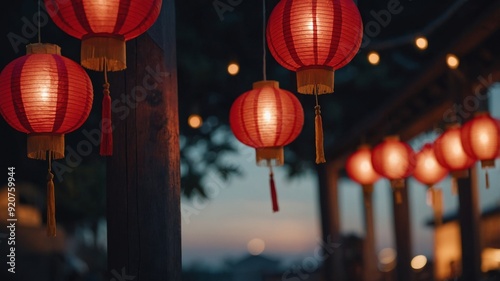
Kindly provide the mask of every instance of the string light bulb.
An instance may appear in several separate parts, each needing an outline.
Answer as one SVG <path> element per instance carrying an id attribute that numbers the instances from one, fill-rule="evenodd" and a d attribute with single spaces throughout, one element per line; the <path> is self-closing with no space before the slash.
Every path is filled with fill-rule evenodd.
<path id="1" fill-rule="evenodd" d="M 230 63 L 227 68 L 228 73 L 233 76 L 237 75 L 239 72 L 240 68 L 238 64 L 236 63 Z"/>
<path id="2" fill-rule="evenodd" d="M 456 55 L 452 54 L 448 54 L 446 57 L 446 61 L 449 68 L 452 69 L 457 69 L 460 63 L 460 61 Z"/>
<path id="3" fill-rule="evenodd" d="M 423 50 L 427 49 L 428 45 L 428 41 L 426 37 L 422 36 L 418 36 L 415 40 L 415 44 L 418 49 Z"/>
<path id="4" fill-rule="evenodd" d="M 369 53 L 367 57 L 370 64 L 374 65 L 378 65 L 380 61 L 380 56 L 377 51 L 373 51 Z"/>
<path id="5" fill-rule="evenodd" d="M 191 114 L 188 118 L 188 124 L 191 128 L 196 129 L 200 128 L 202 126 L 203 122 L 203 120 L 201 116 L 197 114 Z"/>

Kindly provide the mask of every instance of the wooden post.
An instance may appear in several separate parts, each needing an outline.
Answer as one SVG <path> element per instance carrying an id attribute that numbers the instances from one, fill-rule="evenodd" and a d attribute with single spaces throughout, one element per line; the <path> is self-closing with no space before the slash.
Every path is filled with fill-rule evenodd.
<path id="1" fill-rule="evenodd" d="M 373 185 L 367 185 L 363 187 L 364 214 L 365 222 L 365 236 L 363 246 L 363 281 L 376 281 L 380 280 L 380 272 L 377 267 L 378 262 L 376 254 L 375 245 L 374 223 L 373 212 L 373 202 L 372 198 L 373 192 Z"/>
<path id="2" fill-rule="evenodd" d="M 397 255 L 396 280 L 399 281 L 411 281 L 412 279 L 411 258 L 412 260 L 411 241 L 410 216 L 409 213 L 408 190 L 408 185 L 404 188 L 400 189 L 400 191 L 402 202 L 398 204 L 398 200 L 396 192 L 393 192 L 394 225 Z"/>
<path id="3" fill-rule="evenodd" d="M 173 0 L 164 0 L 160 17 L 151 31 L 127 43 L 127 71 L 110 74 L 111 95 L 115 104 L 113 108 L 114 140 L 113 156 L 108 159 L 107 174 L 108 263 L 108 280 L 130 280 L 141 281 L 160 280 L 177 281 L 181 280 L 180 186 L 180 162 L 176 64 L 175 57 L 175 12 Z"/>
<path id="4" fill-rule="evenodd" d="M 479 281 L 481 278 L 481 259 L 480 236 L 480 211 L 479 206 L 476 168 L 474 167 L 469 170 L 470 176 L 457 179 L 459 202 L 459 217 L 461 238 L 462 254 L 462 280 L 473 281 Z"/>
<path id="5" fill-rule="evenodd" d="M 340 225 L 340 213 L 338 199 L 338 187 L 339 171 L 335 164 L 328 163 L 317 166 L 318 173 L 320 204 L 322 227 L 322 231 L 323 241 L 327 242 L 329 241 L 340 244 L 341 242 Z M 333 253 L 323 252 L 326 258 L 323 262 L 323 266 L 325 281 L 345 281 L 344 267 L 342 265 L 342 245 L 340 245 Z"/>

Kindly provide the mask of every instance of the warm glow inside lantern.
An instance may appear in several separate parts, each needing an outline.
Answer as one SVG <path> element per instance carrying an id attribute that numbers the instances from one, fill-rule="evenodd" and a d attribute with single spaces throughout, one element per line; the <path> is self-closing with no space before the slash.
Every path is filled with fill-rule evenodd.
<path id="1" fill-rule="evenodd" d="M 354 181 L 362 185 L 364 189 L 372 190 L 374 183 L 381 177 L 373 168 L 371 160 L 372 154 L 370 146 L 366 145 L 362 145 L 352 154 L 348 158 L 346 162 L 346 171 L 349 177 Z"/>
<path id="2" fill-rule="evenodd" d="M 415 154 L 412 148 L 407 144 L 400 141 L 398 136 L 387 136 L 385 140 L 374 148 L 372 152 L 372 163 L 374 170 L 382 176 L 390 180 L 391 181 L 391 185 L 396 195 L 396 201 L 400 204 L 402 200 L 400 190 L 405 187 L 404 180 L 412 174 L 415 167 Z"/>
<path id="3" fill-rule="evenodd" d="M 415 168 L 413 172 L 413 177 L 418 181 L 430 187 L 434 186 L 437 183 L 444 179 L 448 173 L 448 170 L 439 164 L 434 153 L 434 148 L 432 144 L 426 143 L 422 148 L 416 155 L 416 163 Z"/>
<path id="4" fill-rule="evenodd" d="M 48 158 L 49 168 L 47 187 L 47 235 L 56 236 L 54 184 L 50 166 L 52 159 L 64 158 L 64 135 L 80 127 L 85 121 L 89 115 L 93 99 L 93 93 L 92 84 L 84 69 L 76 63 L 60 55 L 60 46 L 49 44 L 32 44 L 27 46 L 27 54 L 9 63 L 0 74 L 0 111 L 7 123 L 15 129 L 28 134 L 27 151 L 28 158 L 43 159 Z"/>
<path id="5" fill-rule="evenodd" d="M 260 81 L 253 84 L 253 89 L 238 97 L 233 104 L 230 111 L 230 126 L 236 138 L 243 143 L 256 149 L 256 159 L 257 165 L 274 166 L 279 166 L 284 164 L 284 156 L 283 147 L 296 139 L 302 128 L 304 120 L 303 110 L 301 105 L 297 98 L 291 93 L 285 90 L 279 88 L 278 82 L 274 81 Z M 275 189 L 271 169 L 271 192 L 273 196 L 273 210 L 278 211 Z"/>
<path id="6" fill-rule="evenodd" d="M 463 125 L 461 132 L 461 139 L 464 150 L 466 154 L 473 158 L 480 160 L 482 168 L 490 168 L 495 167 L 495 159 L 500 155 L 500 121 L 491 117 L 488 112 L 478 112 L 474 118 Z M 486 186 L 489 187 L 489 179 L 486 169 Z"/>
<path id="7" fill-rule="evenodd" d="M 362 21 L 358 9 L 352 0 L 328 0 L 306 1 L 281 0 L 272 11 L 267 25 L 266 38 L 271 53 L 278 63 L 288 69 L 296 72 L 297 80 L 297 92 L 304 94 L 316 94 L 315 119 L 315 130 L 316 160 L 317 164 L 326 162 L 324 154 L 321 112 L 317 95 L 334 92 L 334 72 L 349 63 L 357 53 L 361 44 L 363 33 Z"/>

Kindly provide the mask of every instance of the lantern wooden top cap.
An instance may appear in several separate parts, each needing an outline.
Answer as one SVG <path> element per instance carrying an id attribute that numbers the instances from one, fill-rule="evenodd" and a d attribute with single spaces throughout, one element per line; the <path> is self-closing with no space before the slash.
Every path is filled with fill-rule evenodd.
<path id="1" fill-rule="evenodd" d="M 400 141 L 400 137 L 397 135 L 391 135 L 387 136 L 383 139 L 387 140 L 396 141 Z"/>
<path id="2" fill-rule="evenodd" d="M 279 83 L 278 81 L 270 80 L 264 80 L 262 81 L 254 82 L 253 85 L 253 89 L 261 89 L 265 87 L 278 88 L 279 88 Z"/>
<path id="3" fill-rule="evenodd" d="M 474 113 L 475 118 L 476 117 L 481 116 L 488 116 L 491 114 L 487 111 L 478 111 Z"/>
<path id="4" fill-rule="evenodd" d="M 46 43 L 33 43 L 35 44 L 30 44 L 26 46 L 26 50 L 27 54 L 52 54 L 61 55 L 61 49 L 58 45 L 54 44 Z"/>

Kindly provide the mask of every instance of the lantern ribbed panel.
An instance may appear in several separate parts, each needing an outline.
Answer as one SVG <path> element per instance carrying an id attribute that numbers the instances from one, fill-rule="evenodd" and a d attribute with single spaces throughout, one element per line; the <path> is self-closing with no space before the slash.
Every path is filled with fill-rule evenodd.
<path id="1" fill-rule="evenodd" d="M 34 54 L 21 57 L 8 64 L 0 74 L 0 111 L 7 123 L 17 130 L 26 133 L 51 133 L 62 134 L 71 132 L 80 127 L 85 121 L 89 115 L 93 99 L 93 93 L 92 84 L 87 74 L 80 65 L 62 56 L 53 54 Z"/>
<path id="2" fill-rule="evenodd" d="M 431 186 L 439 182 L 445 178 L 448 173 L 448 170 L 439 164 L 434 153 L 434 148 L 432 144 L 429 143 L 424 145 L 422 149 L 416 154 L 416 162 L 415 169 L 413 173 L 413 177 L 418 181 L 423 184 Z"/>
<path id="3" fill-rule="evenodd" d="M 387 137 L 384 141 L 372 149 L 372 163 L 374 170 L 382 176 L 390 180 L 398 180 L 406 178 L 412 174 L 415 166 L 415 153 L 409 145 L 401 141 L 396 137 Z"/>
<path id="4" fill-rule="evenodd" d="M 380 176 L 373 168 L 371 160 L 371 156 L 372 154 L 370 148 L 367 146 L 362 146 L 355 152 L 349 156 L 346 162 L 346 170 L 349 177 L 354 181 L 362 185 L 371 185 L 375 183 L 380 177 Z"/>
<path id="5" fill-rule="evenodd" d="M 291 93 L 282 89 L 269 87 L 265 87 L 251 90 L 238 97 L 233 104 L 230 111 L 230 126 L 236 138 L 243 143 L 254 148 L 281 147 L 291 143 L 298 136 L 302 129 L 304 118 L 303 110 L 301 105 L 297 98 Z"/>
<path id="6" fill-rule="evenodd" d="M 484 161 L 493 160 L 499 156 L 500 150 L 500 125 L 499 120 L 494 119 L 487 113 L 482 113 L 477 116 L 463 125 L 461 132 L 461 139 L 464 151 L 471 157 Z"/>
<path id="7" fill-rule="evenodd" d="M 122 35 L 127 41 L 140 35 L 150 28 L 156 20 L 160 12 L 162 0 L 108 0 L 104 1 L 84 0 L 45 0 L 45 4 L 51 17 L 58 27 L 70 35 L 79 39 L 85 36 L 95 34 Z"/>
<path id="8" fill-rule="evenodd" d="M 461 171 L 470 168 L 474 164 L 476 159 L 471 157 L 466 154 L 463 148 L 461 138 L 461 130 L 460 126 L 456 125 L 446 130 L 434 143 L 434 149 L 435 155 L 437 160 L 442 166 L 450 171 Z"/>
<path id="9" fill-rule="evenodd" d="M 269 48 L 271 53 L 278 63 L 289 70 L 296 71 L 301 68 L 311 66 L 322 66 L 336 70 L 348 64 L 356 54 L 360 47 L 363 34 L 362 20 L 357 7 L 352 0 L 281 0 L 272 11 L 268 22 L 266 35 Z"/>

